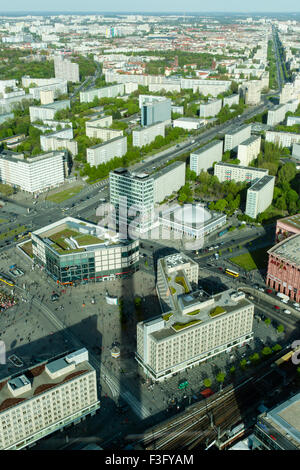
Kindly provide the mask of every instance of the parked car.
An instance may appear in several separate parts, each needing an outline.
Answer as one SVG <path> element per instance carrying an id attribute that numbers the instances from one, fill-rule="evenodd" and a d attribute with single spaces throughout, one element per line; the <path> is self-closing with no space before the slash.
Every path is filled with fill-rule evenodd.
<path id="1" fill-rule="evenodd" d="M 278 310 L 280 310 L 280 307 L 276 305 L 274 305 L 274 308 Z"/>
<path id="2" fill-rule="evenodd" d="M 291 311 L 287 309 L 285 309 L 284 312 L 286 314 L 291 314 Z"/>
<path id="3" fill-rule="evenodd" d="M 300 307 L 300 304 L 296 302 L 292 304 L 294 305 L 292 306 L 296 307 Z"/>

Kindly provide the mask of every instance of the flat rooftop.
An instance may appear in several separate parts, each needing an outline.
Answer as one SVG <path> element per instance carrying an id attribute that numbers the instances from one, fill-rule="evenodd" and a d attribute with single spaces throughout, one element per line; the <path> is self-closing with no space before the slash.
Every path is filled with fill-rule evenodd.
<path id="1" fill-rule="evenodd" d="M 64 154 L 64 151 L 52 151 L 44 154 L 31 157 L 25 158 L 25 155 L 22 153 L 10 152 L 11 151 L 4 150 L 4 151 L 0 153 L 0 158 L 4 160 L 10 161 L 16 163 L 21 162 L 27 164 L 32 164 L 55 156 Z"/>
<path id="2" fill-rule="evenodd" d="M 154 179 L 156 179 L 166 174 L 174 169 L 182 166 L 185 165 L 185 162 L 181 161 L 177 161 L 167 166 L 166 166 L 153 174 Z"/>
<path id="3" fill-rule="evenodd" d="M 223 146 L 223 142 L 220 140 L 213 140 L 213 141 L 205 145 L 197 150 L 191 152 L 191 154 L 200 154 L 220 144 L 220 142 Z"/>
<path id="4" fill-rule="evenodd" d="M 274 176 L 266 175 L 264 176 L 253 184 L 249 189 L 252 191 L 259 191 L 266 185 L 271 181 L 275 179 L 275 177 Z"/>
<path id="5" fill-rule="evenodd" d="M 225 135 L 234 135 L 247 128 L 250 128 L 251 131 L 251 124 L 246 124 L 244 125 L 243 125 L 236 129 L 237 128 L 234 128 L 231 130 L 225 132 Z"/>
<path id="6" fill-rule="evenodd" d="M 217 161 L 216 166 L 227 167 L 233 168 L 238 170 L 239 169 L 253 171 L 268 175 L 268 171 L 270 170 L 266 169 L 258 168 L 245 166 L 232 164 L 224 162 L 218 162 Z"/>
<path id="7" fill-rule="evenodd" d="M 279 243 L 273 247 L 267 253 L 272 254 L 288 261 L 300 267 L 300 234 L 296 234 Z"/>
<path id="8" fill-rule="evenodd" d="M 278 222 L 282 222 L 287 225 L 289 225 L 293 228 L 300 230 L 300 214 L 295 214 L 295 215 L 284 218 L 278 220 Z"/>
<path id="9" fill-rule="evenodd" d="M 243 145 L 247 146 L 260 139 L 261 137 L 259 136 L 253 135 L 251 136 L 247 139 L 239 144 L 239 145 Z"/>
<path id="10" fill-rule="evenodd" d="M 89 147 L 90 149 L 94 149 L 107 146 L 108 145 L 112 143 L 122 139 L 126 139 L 126 136 L 119 136 L 114 138 L 99 144 Z M 112 130 L 113 132 L 113 129 L 109 129 Z"/>

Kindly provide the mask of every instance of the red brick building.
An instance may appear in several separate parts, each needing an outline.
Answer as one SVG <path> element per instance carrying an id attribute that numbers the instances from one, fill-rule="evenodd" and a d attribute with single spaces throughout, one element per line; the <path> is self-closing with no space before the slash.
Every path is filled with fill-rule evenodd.
<path id="1" fill-rule="evenodd" d="M 287 217 L 277 220 L 276 229 L 276 242 L 282 241 L 283 240 L 292 235 L 296 234 L 300 234 L 300 214 L 298 214 L 291 216 Z"/>
<path id="2" fill-rule="evenodd" d="M 266 284 L 277 291 L 286 294 L 293 300 L 300 303 L 300 234 L 296 234 L 280 242 L 268 251 L 269 256 L 267 277 Z"/>

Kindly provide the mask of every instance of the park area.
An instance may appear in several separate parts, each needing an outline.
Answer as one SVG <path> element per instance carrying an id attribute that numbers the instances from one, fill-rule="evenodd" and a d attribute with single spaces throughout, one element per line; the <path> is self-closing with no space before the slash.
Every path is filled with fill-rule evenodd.
<path id="1" fill-rule="evenodd" d="M 236 265 L 246 270 L 246 271 L 250 271 L 255 269 L 259 269 L 266 268 L 268 263 L 268 256 L 267 251 L 272 247 L 270 246 L 256 250 L 234 257 L 230 258 L 230 261 Z"/>
<path id="2" fill-rule="evenodd" d="M 58 192 L 57 192 L 46 197 L 47 200 L 56 203 L 60 203 L 74 196 L 79 193 L 82 189 L 84 185 L 80 185 Z"/>

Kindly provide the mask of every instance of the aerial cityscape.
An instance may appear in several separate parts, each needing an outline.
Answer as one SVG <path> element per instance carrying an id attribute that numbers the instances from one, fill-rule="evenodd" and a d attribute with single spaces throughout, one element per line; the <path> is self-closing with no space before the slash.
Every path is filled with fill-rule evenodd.
<path id="1" fill-rule="evenodd" d="M 172 6 L 152 4 L 153 11 L 143 11 L 143 6 L 104 12 L 90 0 L 85 11 L 53 2 L 53 11 L 35 11 L 32 3 L 15 5 L 16 10 L 0 12 L 0 450 L 54 451 L 101 450 L 109 465 L 141 466 L 149 454 L 148 464 L 195 464 L 193 457 L 200 451 L 249 450 L 300 450 L 300 14 L 289 0 L 285 12 L 262 12 L 255 1 L 246 11 L 196 11 L 197 3 L 180 7 L 187 10 L 173 11 Z"/>

